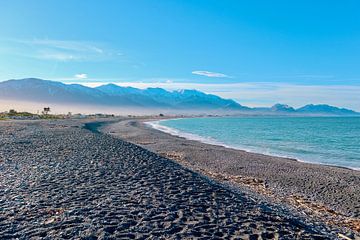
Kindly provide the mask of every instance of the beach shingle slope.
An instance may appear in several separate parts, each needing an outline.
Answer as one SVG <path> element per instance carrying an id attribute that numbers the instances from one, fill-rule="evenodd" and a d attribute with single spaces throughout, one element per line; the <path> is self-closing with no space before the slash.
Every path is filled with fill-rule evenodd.
<path id="1" fill-rule="evenodd" d="M 161 157 L 142 148 L 107 135 L 97 133 L 81 128 L 79 123 L 70 121 L 0 122 L 0 239 L 17 238 L 21 239 L 38 238 L 51 239 L 55 238 L 106 239 L 116 238 L 125 239 L 218 239 L 224 238 L 267 239 L 318 239 L 335 238 L 329 233 L 324 233 L 324 228 L 306 223 L 290 214 L 286 215 L 280 211 L 238 192 L 234 192 L 165 158 Z"/>
<path id="2" fill-rule="evenodd" d="M 150 119 L 133 119 L 125 120 L 104 126 L 100 130 L 109 133 L 120 138 L 137 144 L 151 151 L 156 152 L 163 156 L 171 158 L 192 169 L 218 174 L 223 176 L 240 177 L 244 179 L 256 180 L 261 183 L 260 193 L 263 194 L 263 190 L 270 192 L 272 196 L 281 201 L 291 201 L 297 206 L 302 205 L 312 213 L 317 212 L 322 215 L 339 218 L 335 221 L 346 223 L 349 219 L 354 221 L 354 229 L 360 230 L 360 171 L 338 167 L 307 163 L 292 159 L 248 152 L 215 145 L 208 144 L 171 135 L 152 128 L 142 122 Z"/>

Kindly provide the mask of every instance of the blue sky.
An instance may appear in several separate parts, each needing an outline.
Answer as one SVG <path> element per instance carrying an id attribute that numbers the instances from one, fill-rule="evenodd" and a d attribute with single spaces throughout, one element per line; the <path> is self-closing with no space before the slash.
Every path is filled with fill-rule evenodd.
<path id="1" fill-rule="evenodd" d="M 299 106 L 309 103 L 326 103 L 360 110 L 360 26 L 359 1 L 306 1 L 215 1 L 211 0 L 183 1 L 168 0 L 150 1 L 101 1 L 39 0 L 35 1 L 1 0 L 0 5 L 0 80 L 34 77 L 80 83 L 91 86 L 107 82 L 114 82 L 120 85 L 130 85 L 143 87 L 158 86 L 169 89 L 194 88 L 234 99 L 245 105 L 254 106 L 266 106 L 279 102 Z"/>

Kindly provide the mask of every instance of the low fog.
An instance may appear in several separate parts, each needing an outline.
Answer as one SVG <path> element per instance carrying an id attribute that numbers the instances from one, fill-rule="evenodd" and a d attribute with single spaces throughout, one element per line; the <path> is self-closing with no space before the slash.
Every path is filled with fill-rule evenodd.
<path id="1" fill-rule="evenodd" d="M 111 114 L 123 116 L 130 115 L 154 115 L 163 114 L 174 115 L 179 114 L 183 115 L 206 114 L 223 114 L 230 113 L 219 110 L 183 110 L 147 108 L 125 107 L 110 107 L 103 105 L 70 104 L 66 104 L 38 102 L 21 101 L 7 100 L 0 100 L 0 112 L 4 112 L 13 109 L 19 112 L 28 112 L 36 114 L 41 113 L 45 107 L 50 107 L 51 110 L 50 114 L 67 114 L 70 112 L 73 114 L 81 113 L 79 114 L 95 114 L 99 113 L 104 114 Z"/>

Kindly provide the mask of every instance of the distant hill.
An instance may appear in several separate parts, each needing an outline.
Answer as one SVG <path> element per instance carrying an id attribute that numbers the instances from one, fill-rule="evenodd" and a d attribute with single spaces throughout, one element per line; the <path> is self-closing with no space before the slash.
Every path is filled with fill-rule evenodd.
<path id="1" fill-rule="evenodd" d="M 323 114 L 342 115 L 360 115 L 360 113 L 355 112 L 355 111 L 343 108 L 340 108 L 328 105 L 323 104 L 319 105 L 310 104 L 295 110 L 299 113 L 316 114 Z"/>
<path id="2" fill-rule="evenodd" d="M 322 104 L 317 105 L 311 104 L 301 107 L 296 109 L 288 105 L 284 104 L 276 104 L 269 108 L 253 108 L 253 110 L 263 114 L 272 114 L 291 115 L 324 116 L 360 116 L 360 113 L 348 109 L 335 107 L 333 106 Z"/>
<path id="3" fill-rule="evenodd" d="M 239 110 L 248 110 L 249 108 L 242 106 L 234 101 L 229 99 L 224 99 L 215 95 L 209 94 L 204 93 L 196 90 L 181 90 L 169 92 L 161 88 L 148 88 L 144 90 L 133 88 L 127 88 L 121 87 L 113 84 L 109 84 L 95 88 L 107 94 L 111 94 L 113 96 L 127 96 L 134 100 L 135 100 L 142 104 L 145 102 L 149 104 L 150 102 L 145 101 L 151 101 L 154 105 L 159 106 L 166 106 L 178 109 L 206 109 Z"/>
<path id="4" fill-rule="evenodd" d="M 93 88 L 77 84 L 65 84 L 60 82 L 44 80 L 32 78 L 17 80 L 11 80 L 0 82 L 0 100 L 9 100 L 53 104 L 60 104 L 68 106 L 76 105 L 99 106 L 115 108 L 142 109 L 152 109 L 178 112 L 185 113 L 207 113 L 234 114 L 242 113 L 251 114 L 290 115 L 330 115 L 353 116 L 360 114 L 352 110 L 326 105 L 314 105 L 312 104 L 296 109 L 285 104 L 276 104 L 269 108 L 251 108 L 244 106 L 230 99 L 225 99 L 215 95 L 209 94 L 196 90 L 190 90 L 186 89 L 174 91 L 170 91 L 160 88 L 155 88 L 139 89 L 131 87 L 123 87 L 113 84 L 108 84 Z"/>
<path id="5" fill-rule="evenodd" d="M 182 90 L 170 92 L 160 88 L 139 89 L 130 87 L 121 87 L 114 84 L 109 84 L 93 88 L 88 87 L 76 84 L 64 84 L 60 82 L 51 81 L 32 78 L 17 80 L 11 80 L 0 82 L 0 99 L 6 100 L 31 101 L 45 103 L 76 104 L 83 104 L 125 107 L 172 109 L 184 110 L 188 109 L 192 110 L 223 110 L 232 111 L 247 110 L 248 108 L 244 107 L 232 100 L 219 97 L 211 94 L 207 94 L 196 90 Z"/>
<path id="6" fill-rule="evenodd" d="M 290 105 L 282 104 L 276 104 L 272 106 L 270 110 L 274 112 L 278 112 L 293 113 L 297 111 L 292 107 L 288 106 Z"/>

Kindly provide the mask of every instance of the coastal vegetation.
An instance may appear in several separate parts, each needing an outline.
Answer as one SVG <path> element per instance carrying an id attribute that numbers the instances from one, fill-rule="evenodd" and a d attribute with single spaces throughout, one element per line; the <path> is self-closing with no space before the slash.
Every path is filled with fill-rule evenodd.
<path id="1" fill-rule="evenodd" d="M 35 114 L 30 112 L 22 111 L 18 111 L 14 109 L 10 109 L 9 111 L 3 112 L 0 113 L 0 120 L 14 119 L 21 120 L 27 120 L 46 119 L 63 119 L 67 117 L 69 117 L 69 115 L 57 114 L 49 114 L 50 110 L 50 108 L 49 107 L 45 107 L 41 114 Z"/>
<path id="2" fill-rule="evenodd" d="M 13 119 L 40 119 L 40 115 L 31 113 L 29 112 L 19 112 L 13 109 L 8 110 L 10 111 L 2 112 L 0 114 L 0 120 Z"/>
<path id="3" fill-rule="evenodd" d="M 0 113 L 0 120 L 40 120 L 40 119 L 44 120 L 65 119 L 74 119 L 93 118 L 104 118 L 115 117 L 115 115 L 111 114 L 104 114 L 100 113 L 96 114 L 82 114 L 78 113 L 73 115 L 70 111 L 66 114 L 50 114 L 50 109 L 51 108 L 47 107 L 40 113 L 34 113 L 23 111 L 18 111 L 14 109 L 10 109 L 9 111 L 1 112 Z"/>

